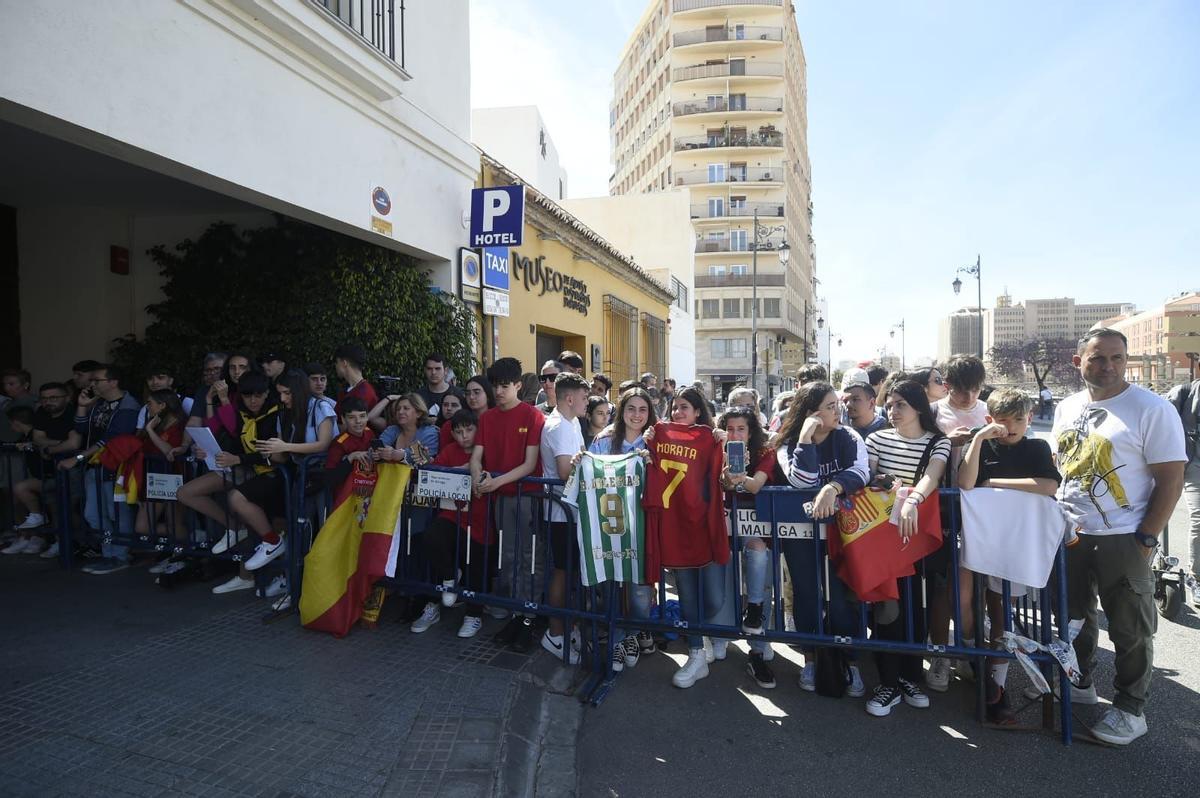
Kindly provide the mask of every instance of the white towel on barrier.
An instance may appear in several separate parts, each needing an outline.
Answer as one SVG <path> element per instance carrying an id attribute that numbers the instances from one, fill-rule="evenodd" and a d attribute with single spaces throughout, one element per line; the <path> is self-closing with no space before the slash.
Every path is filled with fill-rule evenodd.
<path id="1" fill-rule="evenodd" d="M 977 488 L 961 493 L 962 521 L 962 565 L 970 570 L 1038 588 L 1047 584 L 1059 545 L 1063 541 L 1069 522 L 1056 501 L 1050 497 L 1011 489 Z"/>

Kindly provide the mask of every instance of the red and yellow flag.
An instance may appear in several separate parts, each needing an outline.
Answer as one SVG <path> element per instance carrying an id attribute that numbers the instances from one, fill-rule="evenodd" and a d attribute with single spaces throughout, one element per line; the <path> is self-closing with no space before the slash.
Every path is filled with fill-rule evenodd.
<path id="1" fill-rule="evenodd" d="M 133 506 L 139 503 L 145 482 L 144 450 L 142 440 L 134 434 L 116 436 L 102 445 L 88 462 L 93 465 L 100 465 L 110 471 L 115 472 L 114 499 Z"/>
<path id="2" fill-rule="evenodd" d="M 848 504 L 839 509 L 835 517 L 836 533 L 829 536 L 828 545 L 829 554 L 839 577 L 864 601 L 895 600 L 899 598 L 897 579 L 915 574 L 914 564 L 942 545 L 939 499 L 936 491 L 918 506 L 917 534 L 905 543 L 890 518 L 896 499 L 896 492 L 864 489 L 847 498 Z"/>
<path id="3" fill-rule="evenodd" d="M 400 522 L 402 502 L 413 470 L 404 464 L 376 464 L 378 479 L 370 495 L 348 492 L 322 527 L 305 559 L 302 592 L 299 605 L 302 624 L 309 629 L 329 632 L 338 637 L 344 636 L 361 616 L 364 602 L 376 581 L 384 576 L 392 537 Z"/>

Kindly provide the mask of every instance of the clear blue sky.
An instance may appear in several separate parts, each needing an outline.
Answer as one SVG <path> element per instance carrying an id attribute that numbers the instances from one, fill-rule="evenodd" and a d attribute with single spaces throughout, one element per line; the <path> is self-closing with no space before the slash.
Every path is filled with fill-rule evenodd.
<path id="1" fill-rule="evenodd" d="M 1082 302 L 1127 301 L 1146 308 L 1179 291 L 1200 288 L 1200 2 L 928 2 L 797 3 L 797 16 L 808 65 L 810 159 L 813 165 L 817 270 L 834 329 L 846 342 L 833 359 L 869 357 L 887 342 L 887 326 L 906 318 L 909 358 L 935 354 L 937 318 L 975 299 L 971 277 L 959 299 L 949 289 L 956 268 L 983 257 L 985 307 L 1006 287 L 1016 300 L 1069 295 Z M 569 172 L 571 196 L 605 194 L 609 169 L 607 111 L 616 57 L 646 4 L 638 0 L 554 4 L 543 0 L 471 0 L 473 106 L 537 104 Z"/>

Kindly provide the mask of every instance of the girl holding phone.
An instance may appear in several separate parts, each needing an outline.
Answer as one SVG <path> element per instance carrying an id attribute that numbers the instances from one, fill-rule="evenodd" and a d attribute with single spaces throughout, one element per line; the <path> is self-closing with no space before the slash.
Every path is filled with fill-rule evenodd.
<path id="1" fill-rule="evenodd" d="M 738 508 L 753 508 L 753 500 L 745 497 L 754 495 L 770 481 L 775 462 L 775 451 L 767 447 L 767 436 L 761 425 L 759 415 L 754 407 L 734 406 L 721 415 L 717 426 L 726 432 L 726 463 L 722 473 L 722 483 L 726 490 L 726 509 L 732 513 Z M 743 576 L 746 587 L 746 602 L 742 622 L 743 633 L 754 635 L 763 635 L 766 617 L 764 606 L 772 558 L 767 541 L 760 537 L 742 538 Z M 750 643 L 751 652 L 747 662 L 747 671 L 761 688 L 774 688 L 776 681 L 766 661 L 774 657 L 768 642 L 753 639 Z"/>

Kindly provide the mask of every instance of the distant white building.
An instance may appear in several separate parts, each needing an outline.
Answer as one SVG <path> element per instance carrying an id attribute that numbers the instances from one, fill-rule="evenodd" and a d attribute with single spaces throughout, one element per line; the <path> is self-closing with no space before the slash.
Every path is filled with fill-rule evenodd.
<path id="1" fill-rule="evenodd" d="M 680 385 L 693 383 L 696 378 L 694 295 L 694 238 L 689 210 L 691 197 L 687 188 L 662 192 L 566 200 L 562 202 L 563 207 L 620 250 L 630 256 L 651 276 L 668 287 L 676 296 L 669 313 L 669 373 L 663 376 L 675 378 Z"/>
<path id="2" fill-rule="evenodd" d="M 481 149 L 549 198 L 559 201 L 568 197 L 567 173 L 560 163 L 558 152 L 536 105 L 472 109 L 471 115 L 471 140 Z"/>

